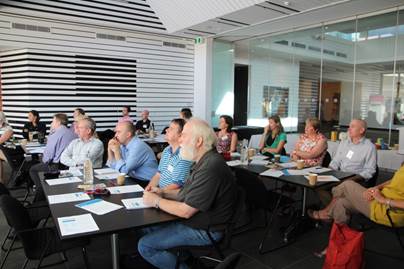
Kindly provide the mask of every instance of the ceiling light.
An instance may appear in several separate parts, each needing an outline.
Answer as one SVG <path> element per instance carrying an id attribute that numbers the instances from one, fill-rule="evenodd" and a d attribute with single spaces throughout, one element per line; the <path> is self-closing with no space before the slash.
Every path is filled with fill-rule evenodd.
<path id="1" fill-rule="evenodd" d="M 285 1 L 282 3 L 286 6 L 289 6 L 290 4 L 290 2 L 286 1 Z"/>

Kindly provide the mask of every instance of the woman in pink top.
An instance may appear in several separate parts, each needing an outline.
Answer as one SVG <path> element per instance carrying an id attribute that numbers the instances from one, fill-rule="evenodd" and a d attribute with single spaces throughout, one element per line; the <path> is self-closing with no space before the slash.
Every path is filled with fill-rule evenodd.
<path id="1" fill-rule="evenodd" d="M 225 115 L 221 115 L 219 121 L 219 127 L 220 131 L 216 132 L 217 138 L 218 136 L 217 145 L 217 150 L 219 153 L 226 152 L 235 152 L 236 150 L 238 140 L 237 135 L 235 132 L 231 131 L 231 130 L 233 126 L 233 121 L 232 117 Z"/>
<path id="2" fill-rule="evenodd" d="M 291 154 L 291 159 L 296 160 L 300 159 L 304 160 L 306 166 L 314 166 L 321 165 L 327 150 L 327 140 L 325 136 L 319 132 L 320 122 L 317 118 L 310 118 L 306 120 L 305 133 L 301 135 L 295 146 L 294 150 Z"/>

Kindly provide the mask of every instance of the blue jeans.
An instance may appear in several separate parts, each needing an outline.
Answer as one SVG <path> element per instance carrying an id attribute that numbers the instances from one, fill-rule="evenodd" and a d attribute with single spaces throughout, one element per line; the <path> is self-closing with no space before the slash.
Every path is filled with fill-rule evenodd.
<path id="1" fill-rule="evenodd" d="M 190 245 L 197 246 L 210 245 L 211 243 L 207 234 L 204 230 L 194 229 L 183 224 L 179 223 L 169 223 L 171 224 L 162 225 L 144 229 L 143 230 L 146 234 L 138 241 L 138 250 L 142 257 L 155 267 L 162 269 L 171 269 L 175 268 L 177 256 L 171 252 L 166 250 L 177 246 Z M 222 232 L 211 232 L 212 238 L 216 241 L 222 237 Z M 180 263 L 180 269 L 186 269 L 189 267 L 184 263 Z"/>

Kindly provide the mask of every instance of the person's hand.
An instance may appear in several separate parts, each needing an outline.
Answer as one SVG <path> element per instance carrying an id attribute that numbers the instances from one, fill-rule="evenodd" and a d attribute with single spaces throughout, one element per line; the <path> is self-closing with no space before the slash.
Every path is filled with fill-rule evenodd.
<path id="1" fill-rule="evenodd" d="M 116 152 L 120 150 L 120 143 L 114 138 L 112 138 L 108 143 L 108 150 L 111 150 L 112 152 Z"/>
<path id="2" fill-rule="evenodd" d="M 380 191 L 379 189 L 375 188 L 373 192 L 371 193 L 373 198 L 380 203 L 384 204 L 386 201 L 386 199 Z"/>
<path id="3" fill-rule="evenodd" d="M 265 135 L 269 133 L 270 131 L 270 126 L 268 125 L 264 127 L 264 133 Z"/>
<path id="4" fill-rule="evenodd" d="M 162 196 L 163 192 L 164 191 L 160 188 L 156 187 L 151 187 L 150 192 L 157 194 L 157 195 Z"/>
<path id="5" fill-rule="evenodd" d="M 148 206 L 153 206 L 153 208 L 160 197 L 155 193 L 147 191 L 146 190 L 143 194 L 143 200 L 144 204 Z"/>
<path id="6" fill-rule="evenodd" d="M 151 185 L 147 185 L 145 188 L 145 192 L 146 191 L 150 192 L 152 188 L 152 186 Z"/>
<path id="7" fill-rule="evenodd" d="M 295 161 L 297 161 L 299 158 L 296 153 L 296 151 L 293 151 L 291 155 L 291 159 Z"/>
<path id="8" fill-rule="evenodd" d="M 374 199 L 372 195 L 373 191 L 374 193 L 375 188 L 373 187 L 371 188 L 366 189 L 363 193 L 363 198 L 368 201 L 372 201 Z"/>

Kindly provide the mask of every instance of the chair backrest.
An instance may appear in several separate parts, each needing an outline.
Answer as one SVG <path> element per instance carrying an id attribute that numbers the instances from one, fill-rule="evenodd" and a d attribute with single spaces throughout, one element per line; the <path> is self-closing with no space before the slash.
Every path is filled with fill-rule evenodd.
<path id="1" fill-rule="evenodd" d="M 286 153 L 290 154 L 295 148 L 295 145 L 299 138 L 300 134 L 296 133 L 288 133 L 287 136 L 287 142 L 284 147 L 285 147 L 285 149 Z"/>
<path id="2" fill-rule="evenodd" d="M 323 159 L 322 163 L 322 167 L 328 167 L 331 161 L 331 156 L 329 152 L 327 150 L 326 153 Z"/>
<path id="3" fill-rule="evenodd" d="M 2 183 L 0 183 L 0 196 L 3 195 L 10 195 L 10 193 L 6 186 Z"/>
<path id="4" fill-rule="evenodd" d="M 16 146 L 15 148 L 7 147 L 3 145 L 0 145 L 0 149 L 3 153 L 6 158 L 8 163 L 10 166 L 12 170 L 18 170 L 21 164 L 24 161 L 25 157 L 24 158 L 25 151 L 20 147 L 22 146 Z"/>
<path id="5" fill-rule="evenodd" d="M 251 135 L 249 142 L 249 148 L 254 148 L 258 149 L 259 147 L 259 143 L 262 135 L 260 134 L 256 134 L 258 135 Z"/>
<path id="6" fill-rule="evenodd" d="M 235 167 L 235 171 L 237 183 L 245 192 L 246 202 L 251 205 L 255 206 L 257 208 L 261 208 L 268 209 L 270 205 L 269 204 L 268 193 L 265 184 L 259 179 L 257 175 L 251 172 L 246 169 L 240 168 Z"/>
<path id="7" fill-rule="evenodd" d="M 18 200 L 14 198 L 9 195 L 0 195 L 0 206 L 2 209 L 3 213 L 6 218 L 8 225 L 13 228 L 16 232 L 28 229 L 34 228 L 34 226 L 29 215 L 27 210 Z"/>
<path id="8" fill-rule="evenodd" d="M 215 269 L 231 269 L 235 268 L 239 261 L 241 257 L 241 254 L 237 252 L 228 256 L 225 260 L 215 267 Z"/>

